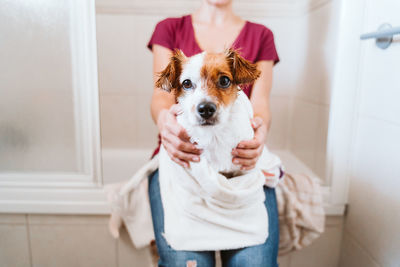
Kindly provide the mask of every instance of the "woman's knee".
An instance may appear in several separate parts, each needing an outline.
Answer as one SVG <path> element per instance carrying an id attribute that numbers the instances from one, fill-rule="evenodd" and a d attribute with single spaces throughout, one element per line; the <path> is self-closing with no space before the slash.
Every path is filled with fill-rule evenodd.
<path id="1" fill-rule="evenodd" d="M 214 267 L 215 263 L 215 260 L 213 252 L 202 252 L 180 251 L 174 251 L 168 250 L 170 251 L 160 251 L 160 255 L 159 266 L 174 267 Z"/>

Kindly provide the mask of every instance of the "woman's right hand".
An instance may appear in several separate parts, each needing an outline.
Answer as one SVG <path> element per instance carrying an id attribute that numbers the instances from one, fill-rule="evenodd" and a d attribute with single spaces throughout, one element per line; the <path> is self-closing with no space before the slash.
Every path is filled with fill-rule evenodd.
<path id="1" fill-rule="evenodd" d="M 157 120 L 157 124 L 161 137 L 162 144 L 170 157 L 173 161 L 186 168 L 190 167 L 189 166 L 189 161 L 196 162 L 200 161 L 200 155 L 202 151 L 194 146 L 195 145 L 190 142 L 190 138 L 187 133 L 185 129 L 177 122 L 176 116 L 179 114 L 180 110 L 179 106 L 175 104 L 169 110 L 165 109 L 161 110 Z"/>

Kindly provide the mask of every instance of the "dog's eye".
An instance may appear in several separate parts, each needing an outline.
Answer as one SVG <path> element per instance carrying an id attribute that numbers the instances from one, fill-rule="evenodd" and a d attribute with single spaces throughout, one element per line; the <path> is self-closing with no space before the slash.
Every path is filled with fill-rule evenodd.
<path id="1" fill-rule="evenodd" d="M 191 89 L 193 86 L 191 80 L 187 79 L 183 81 L 182 84 L 183 88 L 186 89 Z"/>
<path id="2" fill-rule="evenodd" d="M 220 88 L 224 88 L 224 89 L 228 88 L 231 84 L 231 83 L 230 79 L 226 76 L 221 76 L 218 81 L 218 85 Z"/>

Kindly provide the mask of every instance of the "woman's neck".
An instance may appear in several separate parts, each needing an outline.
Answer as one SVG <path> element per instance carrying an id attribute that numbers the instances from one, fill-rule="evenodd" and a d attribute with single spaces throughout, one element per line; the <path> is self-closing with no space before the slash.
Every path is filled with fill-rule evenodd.
<path id="1" fill-rule="evenodd" d="M 228 23 L 229 24 L 233 22 L 236 22 L 241 19 L 233 13 L 232 6 L 232 1 L 224 5 L 218 5 L 210 4 L 207 0 L 203 0 L 202 4 L 201 4 L 200 8 L 193 13 L 193 17 L 196 23 L 213 25 L 216 26 L 221 26 Z"/>

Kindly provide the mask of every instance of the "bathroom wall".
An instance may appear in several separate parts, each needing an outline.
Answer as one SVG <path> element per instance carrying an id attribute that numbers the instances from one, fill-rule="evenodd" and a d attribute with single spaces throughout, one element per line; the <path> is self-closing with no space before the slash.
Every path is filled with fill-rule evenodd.
<path id="1" fill-rule="evenodd" d="M 303 66 L 299 68 L 300 73 L 295 92 L 293 94 L 288 141 L 289 150 L 293 151 L 299 158 L 314 170 L 319 177 L 325 177 L 326 162 L 326 150 L 330 102 L 331 89 L 333 85 L 333 73 L 335 60 L 338 28 L 338 20 L 340 13 L 340 1 L 332 1 L 322 7 L 312 12 L 305 18 L 303 22 L 307 27 L 306 49 L 302 57 Z"/>
<path id="2" fill-rule="evenodd" d="M 274 84 L 271 97 L 272 113 L 272 122 L 271 133 L 268 144 L 273 148 L 289 150 L 308 166 L 323 180 L 325 176 L 326 147 L 328 128 L 329 110 L 331 89 L 333 85 L 333 71 L 335 60 L 338 26 L 338 20 L 340 12 L 340 1 L 327 1 L 304 14 L 295 16 L 271 16 L 257 21 L 273 29 L 281 61 L 275 68 L 274 77 Z"/>
<path id="3" fill-rule="evenodd" d="M 330 73 L 334 56 L 335 18 L 333 14 L 337 13 L 337 0 L 289 1 L 252 1 L 236 0 L 239 5 L 235 7 L 245 18 L 265 24 L 273 30 L 281 61 L 274 69 L 274 85 L 271 97 L 273 123 L 268 142 L 270 147 L 274 149 L 291 150 L 320 174 L 323 174 L 323 159 L 327 111 L 329 103 Z M 104 150 L 133 150 L 153 148 L 156 144 L 157 131 L 150 117 L 149 106 L 152 90 L 152 56 L 145 46 L 157 22 L 167 16 L 189 13 L 198 5 L 199 1 L 173 1 L 179 4 L 164 10 L 147 5 L 148 1 L 120 0 L 97 0 L 97 22 L 98 66 L 100 93 L 102 146 Z M 0 214 L 0 266 L 150 266 L 150 256 L 148 248 L 140 251 L 133 248 L 125 230 L 119 240 L 112 239 L 107 228 L 108 216 L 93 216 L 13 214 Z M 311 246 L 301 251 L 279 258 L 280 267 L 336 267 L 338 263 L 343 223 L 343 217 L 327 217 L 326 232 Z M 118 175 L 117 161 L 105 167 L 105 174 Z M 253 15 L 254 10 L 246 8 L 242 3 L 260 4 L 260 9 Z M 155 1 L 161 4 L 165 2 Z"/>

